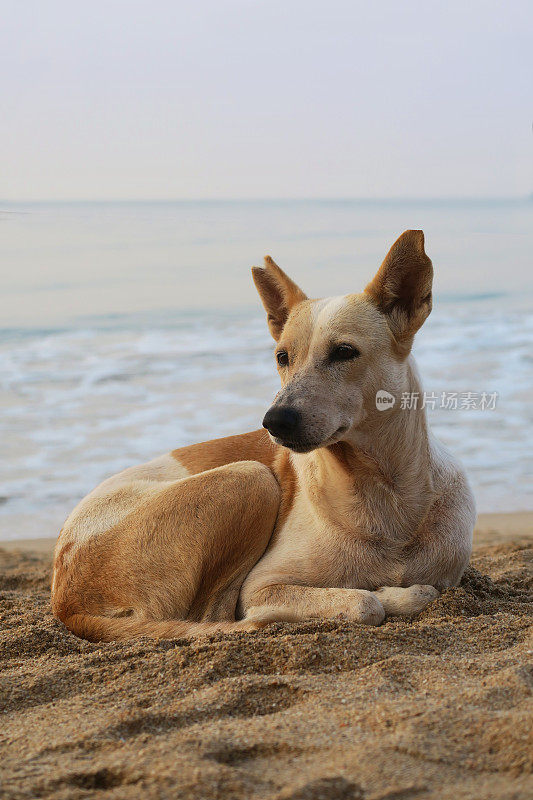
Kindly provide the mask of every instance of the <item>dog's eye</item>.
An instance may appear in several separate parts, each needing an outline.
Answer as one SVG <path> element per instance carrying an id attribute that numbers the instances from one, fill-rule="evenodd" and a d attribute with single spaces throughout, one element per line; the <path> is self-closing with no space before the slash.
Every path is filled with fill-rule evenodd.
<path id="1" fill-rule="evenodd" d="M 356 348 L 351 345 L 347 344 L 340 344 L 332 349 L 329 356 L 329 361 L 334 362 L 345 361 L 357 358 L 361 353 Z"/>
<path id="2" fill-rule="evenodd" d="M 288 366 L 289 362 L 288 352 L 284 351 L 279 351 L 276 354 L 276 358 L 279 366 Z"/>

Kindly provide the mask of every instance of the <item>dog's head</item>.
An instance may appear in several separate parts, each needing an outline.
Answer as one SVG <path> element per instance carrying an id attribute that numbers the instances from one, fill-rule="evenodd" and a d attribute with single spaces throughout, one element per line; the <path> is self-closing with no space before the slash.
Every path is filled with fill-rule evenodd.
<path id="1" fill-rule="evenodd" d="M 265 268 L 252 268 L 253 278 L 266 311 L 269 329 L 277 344 L 275 355 L 283 387 L 265 416 L 263 423 L 275 442 L 298 452 L 305 452 L 343 440 L 360 425 L 375 402 L 376 392 L 381 388 L 394 392 L 404 388 L 406 370 L 405 361 L 410 352 L 414 336 L 431 311 L 433 265 L 424 250 L 423 231 L 406 231 L 395 242 L 374 278 L 362 293 L 312 301 L 269 257 L 265 257 Z"/>

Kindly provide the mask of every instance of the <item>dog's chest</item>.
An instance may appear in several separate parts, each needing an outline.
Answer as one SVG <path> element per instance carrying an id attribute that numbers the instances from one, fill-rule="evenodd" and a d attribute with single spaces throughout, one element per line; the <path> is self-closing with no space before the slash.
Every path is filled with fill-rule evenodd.
<path id="1" fill-rule="evenodd" d="M 315 505 L 304 492 L 299 492 L 292 508 L 280 529 L 276 532 L 268 558 L 274 571 L 287 568 L 292 573 L 298 570 L 300 580 L 318 586 L 333 586 L 351 588 L 376 588 L 382 585 L 400 585 L 407 570 L 406 555 L 409 537 L 403 533 L 404 519 L 387 508 L 387 516 L 366 503 L 362 497 L 345 498 L 336 505 Z"/>

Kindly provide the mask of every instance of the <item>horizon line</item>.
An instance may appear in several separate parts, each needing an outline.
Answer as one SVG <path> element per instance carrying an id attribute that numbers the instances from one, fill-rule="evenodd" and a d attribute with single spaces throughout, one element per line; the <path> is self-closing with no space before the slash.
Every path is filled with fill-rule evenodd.
<path id="1" fill-rule="evenodd" d="M 521 195 L 460 195 L 390 196 L 376 197 L 354 196 L 320 196 L 266 197 L 161 197 L 144 198 L 142 197 L 116 198 L 81 197 L 75 198 L 41 198 L 37 199 L 19 198 L 0 198 L 0 205 L 53 204 L 130 204 L 151 203 L 158 204 L 199 203 L 237 203 L 324 202 L 368 203 L 399 202 L 480 202 L 533 200 L 533 193 Z"/>

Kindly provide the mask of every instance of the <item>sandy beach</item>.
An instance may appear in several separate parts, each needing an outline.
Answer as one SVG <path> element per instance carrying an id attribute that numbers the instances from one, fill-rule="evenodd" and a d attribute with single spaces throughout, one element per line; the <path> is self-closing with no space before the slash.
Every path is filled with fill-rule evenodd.
<path id="1" fill-rule="evenodd" d="M 474 555 L 460 587 L 445 593 L 416 620 L 392 620 L 375 629 L 335 621 L 273 625 L 255 634 L 218 635 L 200 640 L 147 641 L 100 645 L 78 640 L 50 615 L 49 576 L 52 539 L 0 543 L 0 714 L 0 796 L 6 798 L 233 798 L 406 800 L 410 798 L 527 799 L 533 795 L 531 720 L 531 609 L 533 513 L 481 515 L 476 529 Z"/>

